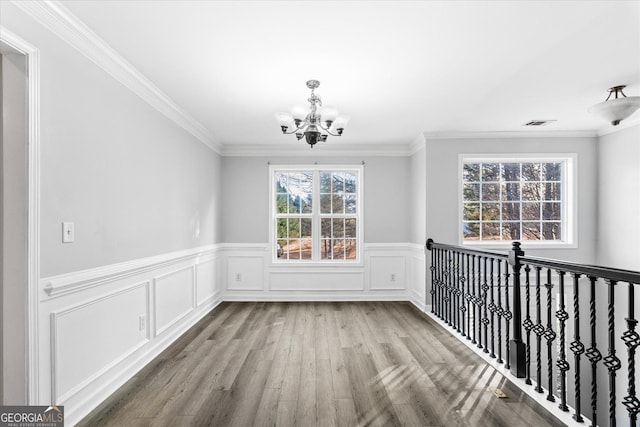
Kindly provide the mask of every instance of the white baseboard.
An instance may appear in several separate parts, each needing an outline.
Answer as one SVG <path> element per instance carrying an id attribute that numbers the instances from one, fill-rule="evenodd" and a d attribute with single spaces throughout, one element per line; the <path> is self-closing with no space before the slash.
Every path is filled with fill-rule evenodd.
<path id="1" fill-rule="evenodd" d="M 405 292 L 393 293 L 375 292 L 361 293 L 346 293 L 328 292 L 324 293 L 314 292 L 287 292 L 283 293 L 275 292 L 244 292 L 240 293 L 226 291 L 222 300 L 226 301 L 249 302 L 312 302 L 353 301 L 409 301 Z"/>
<path id="2" fill-rule="evenodd" d="M 424 300 L 423 296 L 414 290 L 410 292 L 409 299 L 410 302 L 421 311 L 426 312 L 427 308 L 427 306 Z"/>

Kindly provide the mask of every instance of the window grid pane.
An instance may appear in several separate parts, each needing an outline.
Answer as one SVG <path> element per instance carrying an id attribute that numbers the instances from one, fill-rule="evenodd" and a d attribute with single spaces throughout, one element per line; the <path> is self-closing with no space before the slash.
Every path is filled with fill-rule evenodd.
<path id="1" fill-rule="evenodd" d="M 562 170 L 563 162 L 511 162 L 488 161 L 484 162 L 463 163 L 462 172 L 462 228 L 464 241 L 529 240 L 562 240 L 563 218 Z"/>
<path id="2" fill-rule="evenodd" d="M 358 173 L 350 171 L 317 171 L 274 171 L 275 184 L 274 199 L 275 204 L 274 217 L 276 227 L 277 257 L 282 260 L 313 260 L 314 245 L 318 246 L 316 250 L 320 260 L 357 260 L 358 221 L 357 208 Z M 319 235 L 314 237 L 314 223 L 317 224 Z M 319 203 L 312 203 L 314 192 Z"/>

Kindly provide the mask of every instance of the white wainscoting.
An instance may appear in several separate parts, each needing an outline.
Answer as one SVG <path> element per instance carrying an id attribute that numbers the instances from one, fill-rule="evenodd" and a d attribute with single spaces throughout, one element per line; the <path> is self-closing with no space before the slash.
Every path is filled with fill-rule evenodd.
<path id="1" fill-rule="evenodd" d="M 353 265 L 326 265 L 288 266 L 272 263 L 267 244 L 219 244 L 41 279 L 39 293 L 39 328 L 38 346 L 40 378 L 39 401 L 65 405 L 67 424 L 72 425 L 81 419 L 213 308 L 223 301 L 310 301 L 395 300 L 410 301 L 423 310 L 425 306 L 425 256 L 423 246 L 409 243 L 365 244 L 361 263 Z"/>
<path id="2" fill-rule="evenodd" d="M 430 296 L 427 292 L 426 276 L 428 267 L 426 263 L 425 247 L 423 246 L 416 245 L 415 250 L 407 258 L 409 265 L 408 270 L 411 275 L 408 280 L 409 285 L 408 290 L 409 300 L 416 306 L 424 312 L 426 308 L 427 300 Z"/>
<path id="3" fill-rule="evenodd" d="M 364 275 L 361 270 L 341 269 L 340 270 L 332 269 L 325 270 L 317 268 L 313 269 L 277 270 L 269 272 L 269 291 L 278 291 L 295 292 L 304 291 L 327 292 L 359 291 L 363 291 L 365 287 L 364 279 Z"/>
<path id="4" fill-rule="evenodd" d="M 149 281 L 130 287 L 51 314 L 52 357 L 53 371 L 53 401 L 64 401 L 74 394 L 88 385 L 93 379 L 142 346 L 149 340 L 148 328 L 131 328 L 130 324 L 138 324 L 139 313 L 148 318 L 148 309 Z"/>
<path id="5" fill-rule="evenodd" d="M 220 246 L 213 245 L 42 279 L 40 283 L 40 306 L 39 343 L 41 380 L 39 401 L 65 405 L 66 422 L 72 426 L 137 372 L 220 302 L 222 298 L 219 276 Z"/>
<path id="6" fill-rule="evenodd" d="M 159 335 L 192 311 L 195 306 L 194 272 L 195 266 L 188 266 L 153 278 L 154 288 L 154 336 Z"/>
<path id="7" fill-rule="evenodd" d="M 391 243 L 387 244 L 364 244 L 362 263 L 356 264 L 322 265 L 312 264 L 288 265 L 272 262 L 268 244 L 225 244 L 222 249 L 225 281 L 224 285 L 224 300 L 242 301 L 301 301 L 324 300 L 410 300 L 420 307 L 424 307 L 424 248 L 420 245 L 409 243 Z"/>

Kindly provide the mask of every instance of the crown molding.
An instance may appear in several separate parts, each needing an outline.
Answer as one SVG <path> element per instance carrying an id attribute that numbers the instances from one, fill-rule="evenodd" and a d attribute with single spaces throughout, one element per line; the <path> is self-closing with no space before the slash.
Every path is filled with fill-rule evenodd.
<path id="1" fill-rule="evenodd" d="M 413 155 L 425 147 L 426 147 L 426 139 L 424 134 L 420 133 L 409 146 L 409 155 L 411 156 Z"/>
<path id="2" fill-rule="evenodd" d="M 413 154 L 413 144 L 373 144 L 367 145 L 330 143 L 332 142 L 320 143 L 311 148 L 305 143 L 297 141 L 293 141 L 289 144 L 266 144 L 262 145 L 252 144 L 235 144 L 233 145 L 225 144 L 221 154 L 224 156 L 237 157 L 264 157 L 273 156 L 292 157 L 324 156 L 334 157 L 355 156 L 406 157 Z"/>
<path id="3" fill-rule="evenodd" d="M 594 130 L 564 131 L 544 131 L 539 130 L 535 131 L 500 131 L 454 132 L 424 133 L 426 140 L 443 139 L 514 139 L 569 138 L 590 138 L 597 137 L 598 133 Z"/>
<path id="4" fill-rule="evenodd" d="M 220 154 L 222 150 L 222 146 L 204 126 L 188 114 L 169 97 L 81 21 L 60 3 L 52 0 L 38 1 L 18 1 L 12 0 L 13 4 L 93 62 L 107 73 L 149 104 L 210 148 Z"/>

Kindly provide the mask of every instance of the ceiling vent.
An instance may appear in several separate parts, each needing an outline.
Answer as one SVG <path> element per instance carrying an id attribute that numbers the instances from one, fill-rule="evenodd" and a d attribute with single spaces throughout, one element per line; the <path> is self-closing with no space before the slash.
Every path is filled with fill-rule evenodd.
<path id="1" fill-rule="evenodd" d="M 543 126 L 555 121 L 557 120 L 532 120 L 524 124 L 524 126 Z"/>

